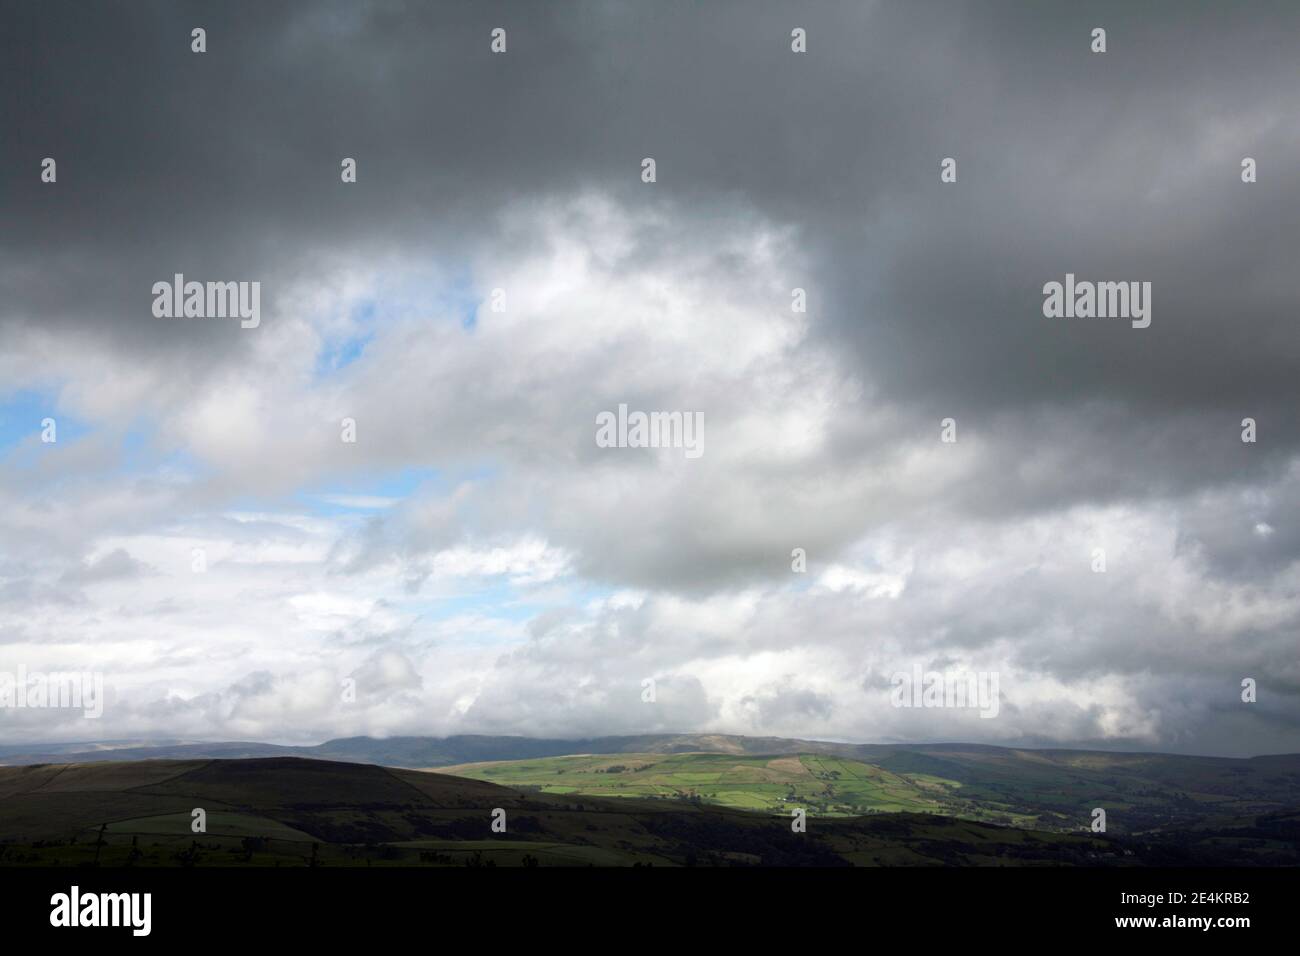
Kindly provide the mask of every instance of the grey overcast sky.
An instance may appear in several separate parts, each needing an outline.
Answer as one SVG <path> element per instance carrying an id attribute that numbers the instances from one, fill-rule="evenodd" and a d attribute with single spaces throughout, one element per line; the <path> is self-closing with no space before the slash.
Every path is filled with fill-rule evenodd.
<path id="1" fill-rule="evenodd" d="M 0 709 L 0 742 L 153 738 L 309 740 L 356 734 L 725 732 L 883 742 L 948 740 L 1241 755 L 1300 750 L 1300 276 L 1300 6 L 1293 3 L 623 2 L 0 2 L 0 672 L 97 671 L 106 683 L 102 718 L 67 709 Z M 1151 323 L 1043 316 L 1043 286 L 1070 273 L 1082 280 L 1151 282 Z M 619 407 L 703 414 L 705 451 L 598 447 L 595 418 Z M 185 280 L 260 282 L 261 322 L 154 316 L 154 283 Z M 1000 712 L 891 706 L 891 675 L 912 670 L 998 673 Z M 1257 702 L 1242 702 L 1242 679 L 1258 681 Z"/>

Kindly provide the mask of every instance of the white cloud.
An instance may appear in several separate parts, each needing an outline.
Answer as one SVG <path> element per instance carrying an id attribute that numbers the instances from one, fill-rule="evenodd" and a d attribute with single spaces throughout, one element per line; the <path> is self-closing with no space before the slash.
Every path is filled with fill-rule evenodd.
<path id="1" fill-rule="evenodd" d="M 1242 531 L 1257 550 L 1283 536 L 1279 514 L 1300 481 L 1292 471 L 1245 504 L 1233 491 L 1102 506 L 1067 502 L 1004 515 L 971 490 L 995 472 L 1033 492 L 1070 469 L 1050 448 L 1009 463 L 1014 427 L 962 428 L 957 446 L 940 444 L 937 421 L 918 428 L 813 331 L 820 316 L 789 313 L 789 291 L 805 272 L 796 236 L 742 208 L 722 208 L 703 233 L 669 202 L 650 214 L 589 195 L 513 208 L 500 228 L 509 256 L 474 254 L 475 294 L 506 288 L 506 313 L 479 306 L 468 328 L 428 284 L 437 273 L 395 254 L 379 270 L 303 276 L 252 344 L 185 387 L 159 364 L 91 343 L 59 354 L 46 373 L 78 382 L 59 398 L 96 430 L 84 443 L 22 452 L 44 472 L 38 482 L 16 462 L 0 463 L 0 639 L 7 661 L 104 671 L 112 701 L 98 724 L 23 719 L 18 734 L 54 739 L 155 735 L 314 739 L 348 734 L 490 732 L 583 735 L 660 731 L 723 731 L 864 740 L 1103 741 L 1171 745 L 1188 724 L 1206 728 L 1192 748 L 1230 750 L 1238 744 L 1209 720 L 1244 668 L 1269 676 L 1275 696 L 1300 694 L 1300 673 L 1277 666 L 1300 616 L 1300 569 L 1285 556 L 1242 581 L 1214 562 Z M 998 717 L 891 708 L 887 675 L 913 664 L 998 671 L 1006 701 Z M 594 415 L 625 400 L 640 407 L 704 411 L 708 436 L 704 458 L 594 446 Z M 93 436 L 138 418 L 156 422 L 154 465 L 132 464 Z M 322 342 L 358 334 L 354 305 L 376 301 L 365 353 L 345 367 L 316 374 Z M 407 493 L 361 491 L 396 472 L 428 475 Z M 1294 732 L 1286 723 L 1251 739 L 1251 749 L 1283 748 Z M 52 358 L 36 335 L 13 340 L 30 357 Z M 358 420 L 357 445 L 338 440 L 343 416 Z M 791 548 L 808 550 L 809 574 L 790 571 Z M 341 680 L 357 679 L 358 701 L 340 699 Z M 1091 554 L 1106 548 L 1107 573 L 1092 573 Z M 659 686 L 655 705 L 640 699 L 645 678 Z M 194 549 L 203 550 L 206 572 L 192 571 Z M 1221 649 L 1229 640 L 1236 655 L 1225 671 Z"/>

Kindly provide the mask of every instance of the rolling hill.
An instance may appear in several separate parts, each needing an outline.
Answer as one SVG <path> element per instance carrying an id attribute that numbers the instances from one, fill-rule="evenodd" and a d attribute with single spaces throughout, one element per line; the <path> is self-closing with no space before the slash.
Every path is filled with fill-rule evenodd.
<path id="1" fill-rule="evenodd" d="M 696 753 L 588 755 L 464 764 L 440 768 L 444 772 L 543 792 L 693 801 L 758 811 L 780 812 L 792 805 L 805 806 L 823 817 L 895 812 L 936 813 L 1000 824 L 1074 833 L 1089 828 L 1093 807 L 1105 808 L 1111 832 L 1144 833 L 1285 812 L 1300 807 L 1299 761 L 1275 757 L 1226 765 L 1200 758 L 978 750 L 970 751 L 895 752 L 860 760 L 816 754 L 765 756 Z"/>
<path id="2" fill-rule="evenodd" d="M 1125 859 L 1122 849 L 1103 839 L 1008 830 L 961 821 L 906 816 L 810 825 L 808 834 L 792 834 L 788 821 L 720 808 L 528 793 L 468 778 L 367 765 L 286 758 L 203 761 L 156 761 L 30 766 L 0 770 L 0 864 L 85 866 L 208 865 L 691 865 L 844 865 L 854 863 L 932 864 L 957 861 L 1059 864 Z M 207 814 L 207 832 L 191 832 L 192 811 L 199 807 Z M 506 811 L 507 832 L 491 831 L 492 811 Z"/>
<path id="3" fill-rule="evenodd" d="M 1111 832 L 1142 833 L 1237 823 L 1300 808 L 1300 755 L 1261 756 L 1248 759 L 1092 751 L 1040 750 L 959 744 L 873 745 L 719 735 L 644 735 L 568 740 L 471 735 L 452 737 L 345 738 L 307 747 L 235 742 L 111 746 L 0 750 L 0 764 L 231 759 L 294 757 L 415 769 L 435 769 L 538 792 L 652 799 L 693 799 L 730 808 L 772 812 L 784 809 L 791 797 L 827 817 L 887 812 L 931 812 L 996 823 L 1075 833 L 1090 824 L 1092 808 L 1106 808 Z M 601 772 L 617 765 L 633 768 L 626 774 Z"/>
<path id="4" fill-rule="evenodd" d="M 694 801 L 598 796 L 522 790 L 468 777 L 354 763 L 278 757 L 257 759 L 113 762 L 0 768 L 0 866 L 262 866 L 707 865 L 720 866 L 967 865 L 1142 865 L 1222 862 L 1227 853 L 1238 863 L 1295 863 L 1296 814 L 1241 822 L 1240 831 L 1205 825 L 1174 838 L 1141 839 L 1005 827 L 933 813 L 879 813 L 866 816 L 829 816 L 809 807 L 806 833 L 792 833 L 790 818 Z M 505 812 L 506 832 L 493 832 L 491 819 L 497 809 Z M 206 814 L 206 832 L 191 831 L 194 809 Z"/>

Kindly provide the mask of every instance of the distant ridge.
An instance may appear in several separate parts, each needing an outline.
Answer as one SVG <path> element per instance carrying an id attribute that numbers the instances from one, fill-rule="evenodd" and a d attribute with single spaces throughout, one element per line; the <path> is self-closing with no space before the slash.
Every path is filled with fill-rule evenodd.
<path id="1" fill-rule="evenodd" d="M 1290 767 L 1300 755 L 1281 755 L 1246 758 L 1189 756 L 1119 751 L 1019 748 L 957 743 L 917 744 L 856 744 L 786 738 L 712 734 L 653 734 L 570 739 L 480 735 L 458 735 L 446 737 L 404 736 L 384 738 L 356 737 L 333 739 L 317 745 L 295 746 L 248 742 L 121 741 L 116 743 L 15 746 L 0 746 L 0 766 L 164 759 L 231 759 L 290 756 L 408 768 L 428 768 L 489 761 L 533 759 L 577 754 L 657 753 L 662 754 L 696 752 L 757 755 L 814 754 L 869 760 L 873 762 L 941 760 L 946 756 L 1023 758 L 1030 754 L 1052 763 L 1065 764 L 1094 755 L 1106 755 L 1112 762 L 1167 760 L 1202 762 L 1202 766 L 1240 767 L 1249 762 L 1279 761 Z"/>

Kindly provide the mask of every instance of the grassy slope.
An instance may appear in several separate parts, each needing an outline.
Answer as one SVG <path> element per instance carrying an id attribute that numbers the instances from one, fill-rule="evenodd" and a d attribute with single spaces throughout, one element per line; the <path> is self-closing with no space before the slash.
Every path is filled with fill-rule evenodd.
<path id="1" fill-rule="evenodd" d="M 878 747 L 876 754 L 858 760 L 821 754 L 762 756 L 711 753 L 583 755 L 529 760 L 452 765 L 439 771 L 542 792 L 689 800 L 770 813 L 802 805 L 822 815 L 854 816 L 874 812 L 933 812 L 984 821 L 1076 832 L 1090 824 L 1092 807 L 1104 807 L 1113 831 L 1135 833 L 1288 811 L 1300 806 L 1300 761 L 1293 757 L 1261 758 L 1247 761 L 1156 755 L 1017 750 L 970 747 L 930 747 L 921 752 Z"/>
<path id="2" fill-rule="evenodd" d="M 932 816 L 894 814 L 854 819 L 827 819 L 810 814 L 807 834 L 792 834 L 787 820 L 735 810 L 630 798 L 615 800 L 559 794 L 522 793 L 485 781 L 355 764 L 277 758 L 253 760 L 119 763 L 0 769 L 0 865 L 311 865 L 402 865 L 519 864 L 531 859 L 543 865 L 714 864 L 799 865 L 989 863 L 1052 865 L 1106 861 L 1129 862 L 1111 841 L 1081 836 L 1024 832 Z M 817 770 L 801 765 L 743 768 L 758 777 L 810 777 L 833 770 L 821 762 Z M 204 807 L 209 827 L 205 834 L 190 833 L 190 810 Z M 495 835 L 489 826 L 493 808 L 506 809 L 509 832 Z M 696 770 L 701 777 L 725 775 L 723 771 Z"/>
<path id="3" fill-rule="evenodd" d="M 649 754 L 581 755 L 522 761 L 480 763 L 439 768 L 439 772 L 479 779 L 517 788 L 535 788 L 545 793 L 688 800 L 696 797 L 709 804 L 762 812 L 786 812 L 800 806 L 823 815 L 854 816 L 872 812 L 952 812 L 963 804 L 953 796 L 962 788 L 956 781 L 920 774 L 908 777 L 858 761 L 820 755 L 756 756 L 692 753 L 667 755 Z"/>

